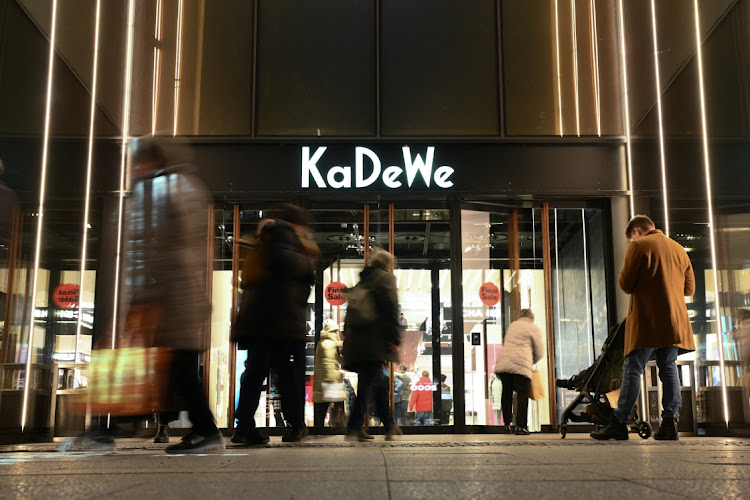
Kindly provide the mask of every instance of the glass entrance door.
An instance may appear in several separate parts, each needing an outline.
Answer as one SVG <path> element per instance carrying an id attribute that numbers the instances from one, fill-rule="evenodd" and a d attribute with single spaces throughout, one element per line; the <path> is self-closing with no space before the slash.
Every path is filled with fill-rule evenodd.
<path id="1" fill-rule="evenodd" d="M 504 425 L 501 412 L 502 385 L 493 370 L 498 355 L 503 348 L 503 340 L 509 324 L 516 319 L 521 308 L 530 308 L 534 313 L 536 326 L 540 329 L 545 347 L 547 342 L 545 288 L 541 223 L 541 210 L 534 208 L 503 208 L 466 204 L 461 211 L 462 243 L 463 327 L 466 425 Z M 528 430 L 537 431 L 551 422 L 547 398 L 529 402 Z M 540 372 L 546 394 L 549 394 L 546 358 L 533 367 Z"/>

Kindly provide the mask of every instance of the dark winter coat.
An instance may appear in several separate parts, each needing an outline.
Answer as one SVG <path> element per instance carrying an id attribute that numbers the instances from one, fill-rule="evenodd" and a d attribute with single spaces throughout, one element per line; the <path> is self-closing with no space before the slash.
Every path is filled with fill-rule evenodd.
<path id="1" fill-rule="evenodd" d="M 398 301 L 396 280 L 393 274 L 380 268 L 369 266 L 360 273 L 360 284 L 371 287 L 377 313 L 377 318 L 369 327 L 353 330 L 350 325 L 345 325 L 343 354 L 344 358 L 344 367 L 355 372 L 360 364 L 370 362 L 382 362 L 389 361 L 398 362 L 398 353 L 396 348 L 400 343 Z"/>
<path id="2" fill-rule="evenodd" d="M 259 285 L 263 291 L 259 296 L 262 303 L 256 310 L 264 311 L 252 320 L 253 326 L 251 333 L 251 338 L 275 342 L 305 342 L 307 330 L 306 325 L 306 315 L 308 300 L 315 276 L 315 259 L 317 255 L 310 248 L 306 248 L 292 226 L 284 221 L 275 221 L 263 228 L 261 236 L 268 245 L 267 253 L 269 272 L 263 283 Z"/>
<path id="3" fill-rule="evenodd" d="M 205 349 L 205 323 L 210 315 L 211 307 L 206 286 L 207 267 L 206 254 L 208 233 L 207 226 L 209 195 L 203 184 L 192 172 L 192 168 L 186 165 L 175 165 L 156 172 L 150 176 L 136 179 L 126 205 L 125 252 L 123 265 L 124 273 L 124 288 L 122 314 L 126 313 L 130 303 L 157 305 L 161 307 L 162 319 L 155 341 L 157 346 L 190 351 L 201 351 Z M 125 321 L 120 321 L 121 328 Z"/>

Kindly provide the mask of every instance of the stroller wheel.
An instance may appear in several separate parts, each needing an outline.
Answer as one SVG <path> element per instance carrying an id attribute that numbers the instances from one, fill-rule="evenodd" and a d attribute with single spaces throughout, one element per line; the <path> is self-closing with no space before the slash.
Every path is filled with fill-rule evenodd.
<path id="1" fill-rule="evenodd" d="M 649 439 L 652 433 L 652 428 L 650 424 L 644 421 L 643 421 L 638 424 L 638 435 L 643 439 Z"/>
<path id="2" fill-rule="evenodd" d="M 560 428 L 560 434 L 562 439 L 564 439 L 566 437 L 567 431 L 567 426 L 566 424 L 562 424 Z"/>

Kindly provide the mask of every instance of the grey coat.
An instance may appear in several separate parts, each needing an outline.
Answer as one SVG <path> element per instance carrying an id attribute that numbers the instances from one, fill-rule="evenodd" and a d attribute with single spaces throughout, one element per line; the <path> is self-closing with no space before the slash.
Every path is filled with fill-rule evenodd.
<path id="1" fill-rule="evenodd" d="M 162 323 L 155 342 L 158 346 L 191 351 L 204 350 L 205 331 L 204 326 L 210 315 L 210 302 L 206 288 L 207 264 L 206 260 L 207 240 L 208 193 L 201 181 L 183 164 L 162 169 L 149 177 L 136 179 L 126 207 L 126 232 L 125 237 L 123 311 L 132 303 L 156 304 L 162 306 Z"/>
<path id="2" fill-rule="evenodd" d="M 532 376 L 532 365 L 540 361 L 545 354 L 545 349 L 542 341 L 540 332 L 531 319 L 527 318 L 522 318 L 511 323 L 505 336 L 503 347 L 498 356 L 494 369 L 494 373 L 505 373 L 522 375 L 530 380 Z"/>

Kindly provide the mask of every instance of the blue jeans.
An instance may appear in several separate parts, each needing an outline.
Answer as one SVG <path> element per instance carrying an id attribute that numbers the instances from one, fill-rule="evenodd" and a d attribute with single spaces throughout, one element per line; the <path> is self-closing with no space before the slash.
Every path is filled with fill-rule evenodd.
<path id="1" fill-rule="evenodd" d="M 429 411 L 425 412 L 417 412 L 416 415 L 416 422 L 418 426 L 423 426 L 432 424 L 431 423 L 432 415 L 432 411 Z"/>
<path id="2" fill-rule="evenodd" d="M 676 364 L 676 360 L 679 353 L 678 347 L 674 346 L 651 348 L 634 350 L 626 356 L 623 365 L 623 375 L 617 410 L 614 413 L 619 422 L 626 423 L 640 392 L 640 375 L 644 372 L 646 364 L 655 352 L 659 376 L 663 384 L 662 405 L 662 417 L 678 417 L 681 403 L 680 383 Z"/>

